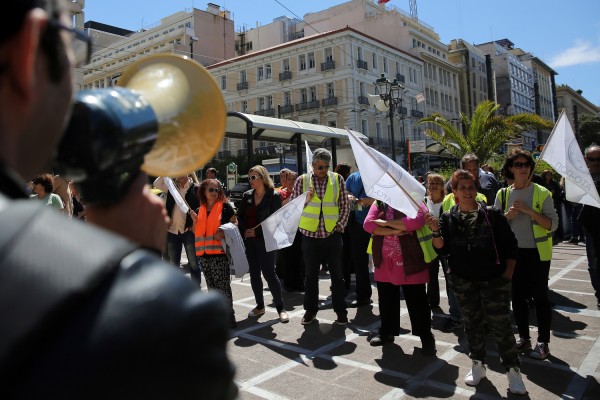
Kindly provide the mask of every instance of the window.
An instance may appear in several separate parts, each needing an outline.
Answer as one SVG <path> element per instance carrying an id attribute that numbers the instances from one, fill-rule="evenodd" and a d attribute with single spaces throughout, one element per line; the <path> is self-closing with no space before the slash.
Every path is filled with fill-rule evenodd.
<path id="1" fill-rule="evenodd" d="M 310 89 L 310 101 L 312 102 L 317 100 L 317 95 L 316 86 L 312 86 L 308 89 Z"/>
<path id="2" fill-rule="evenodd" d="M 244 101 L 241 102 L 241 112 L 243 113 L 247 113 L 248 107 L 248 102 L 244 100 Z"/>
<path id="3" fill-rule="evenodd" d="M 267 79 L 271 79 L 272 75 L 272 73 L 271 64 L 266 64 L 265 67 L 265 78 Z"/>
<path id="4" fill-rule="evenodd" d="M 381 138 L 382 136 L 382 126 L 380 122 L 376 122 L 376 136 L 377 138 Z"/>
<path id="5" fill-rule="evenodd" d="M 366 136 L 368 136 L 368 121 L 366 120 L 361 120 L 361 127 L 362 133 Z"/>
<path id="6" fill-rule="evenodd" d="M 362 49 L 363 48 L 359 47 L 357 49 L 357 59 L 359 60 L 363 60 L 363 54 Z"/>
<path id="7" fill-rule="evenodd" d="M 263 66 L 259 66 L 257 69 L 257 79 L 258 81 L 262 81 L 264 78 L 264 68 Z"/>
<path id="8" fill-rule="evenodd" d="M 299 56 L 299 70 L 301 71 L 306 70 L 306 57 L 304 54 Z"/>
<path id="9" fill-rule="evenodd" d="M 365 93 L 365 83 L 363 82 L 359 82 L 359 95 L 362 96 L 366 96 Z"/>
<path id="10" fill-rule="evenodd" d="M 246 70 L 241 70 L 240 73 L 240 83 L 245 83 L 247 81 Z"/>
<path id="11" fill-rule="evenodd" d="M 222 90 L 226 90 L 227 88 L 227 77 L 228 76 L 225 75 L 221 76 L 221 88 Z"/>
<path id="12" fill-rule="evenodd" d="M 290 106 L 291 104 L 291 93 L 288 91 L 287 91 L 283 93 L 283 100 L 284 106 Z"/>
<path id="13" fill-rule="evenodd" d="M 308 55 L 308 68 L 310 69 L 314 69 L 315 67 L 315 56 L 314 52 L 309 52 Z"/>
<path id="14" fill-rule="evenodd" d="M 373 52 L 372 57 L 372 61 L 373 69 L 378 69 L 377 58 L 377 54 Z"/>
<path id="15" fill-rule="evenodd" d="M 388 73 L 388 62 L 387 58 L 384 57 L 383 60 L 383 67 L 384 73 Z"/>
<path id="16" fill-rule="evenodd" d="M 265 99 L 264 97 L 260 97 L 258 103 L 258 110 L 261 111 L 265 109 Z"/>
<path id="17" fill-rule="evenodd" d="M 290 71 L 290 63 L 289 59 L 283 59 L 282 63 L 282 67 L 283 71 Z"/>
<path id="18" fill-rule="evenodd" d="M 327 92 L 328 98 L 333 98 L 335 97 L 334 84 L 335 83 L 327 83 Z"/>
<path id="19" fill-rule="evenodd" d="M 306 103 L 308 100 L 307 90 L 306 88 L 302 88 L 301 90 L 300 88 L 300 102 L 302 103 Z"/>
<path id="20" fill-rule="evenodd" d="M 273 108 L 273 97 L 274 96 L 270 95 L 266 97 L 266 106 L 268 110 L 274 109 Z"/>
<path id="21" fill-rule="evenodd" d="M 333 61 L 333 53 L 331 48 L 326 48 L 325 51 L 325 61 Z"/>

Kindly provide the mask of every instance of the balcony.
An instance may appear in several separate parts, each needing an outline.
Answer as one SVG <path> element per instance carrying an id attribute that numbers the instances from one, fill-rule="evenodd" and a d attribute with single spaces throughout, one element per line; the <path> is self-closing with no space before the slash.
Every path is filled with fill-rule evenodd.
<path id="1" fill-rule="evenodd" d="M 256 115 L 272 117 L 275 115 L 275 110 L 271 108 L 272 109 L 258 110 L 253 114 Z"/>
<path id="2" fill-rule="evenodd" d="M 231 155 L 231 151 L 229 150 L 219 150 L 217 154 L 217 158 L 221 158 L 230 157 Z"/>
<path id="3" fill-rule="evenodd" d="M 321 70 L 322 72 L 335 69 L 335 61 L 333 60 L 329 60 L 331 61 L 328 61 L 321 63 Z"/>
<path id="4" fill-rule="evenodd" d="M 245 82 L 241 82 L 237 84 L 237 90 L 239 91 L 243 90 L 247 90 L 248 88 L 248 83 L 246 80 Z"/>
<path id="5" fill-rule="evenodd" d="M 362 68 L 360 69 L 368 70 L 368 63 L 365 61 L 361 60 L 357 60 L 357 68 Z"/>
<path id="6" fill-rule="evenodd" d="M 406 107 L 398 107 L 397 110 L 398 114 L 400 114 L 402 116 L 406 116 L 408 113 L 408 111 Z"/>
<path id="7" fill-rule="evenodd" d="M 338 104 L 337 97 L 330 97 L 332 98 L 323 99 L 322 101 L 322 105 L 323 107 L 336 105 Z"/>
<path id="8" fill-rule="evenodd" d="M 358 96 L 358 103 L 361 104 L 365 105 L 369 105 L 369 101 L 368 97 L 364 96 Z"/>
<path id="9" fill-rule="evenodd" d="M 279 81 L 291 80 L 292 78 L 292 72 L 290 71 L 285 71 L 280 73 L 279 74 Z"/>
<path id="10" fill-rule="evenodd" d="M 405 76 L 401 74 L 397 73 L 399 74 L 396 74 L 396 80 L 400 83 L 405 83 Z"/>
<path id="11" fill-rule="evenodd" d="M 313 101 L 309 102 L 301 103 L 296 104 L 296 111 L 300 111 L 312 109 L 320 108 L 320 103 L 317 99 L 317 101 Z"/>
<path id="12" fill-rule="evenodd" d="M 418 118 L 422 118 L 423 116 L 424 115 L 422 111 L 415 110 L 411 110 L 411 116 L 414 117 Z"/>
<path id="13" fill-rule="evenodd" d="M 294 106 L 292 105 L 285 105 L 280 107 L 280 113 L 283 114 L 288 114 L 293 113 L 294 109 Z"/>

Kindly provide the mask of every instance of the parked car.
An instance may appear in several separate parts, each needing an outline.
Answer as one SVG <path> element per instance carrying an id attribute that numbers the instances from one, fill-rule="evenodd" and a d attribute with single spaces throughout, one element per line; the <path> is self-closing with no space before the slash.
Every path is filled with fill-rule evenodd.
<path id="1" fill-rule="evenodd" d="M 238 208 L 242 198 L 244 192 L 250 190 L 250 186 L 249 182 L 245 181 L 247 182 L 239 182 L 235 185 L 229 190 L 230 202 L 232 202 L 236 208 Z"/>

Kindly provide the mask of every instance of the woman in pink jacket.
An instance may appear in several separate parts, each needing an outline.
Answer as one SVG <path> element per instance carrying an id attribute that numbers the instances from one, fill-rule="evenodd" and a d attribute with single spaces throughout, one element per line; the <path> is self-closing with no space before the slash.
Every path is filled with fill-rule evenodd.
<path id="1" fill-rule="evenodd" d="M 426 293 L 426 284 L 429 279 L 429 272 L 415 231 L 424 226 L 427 208 L 423 203 L 415 218 L 408 218 L 402 213 L 380 202 L 375 202 L 371 207 L 364 223 L 364 229 L 373 235 L 373 257 L 375 268 L 374 275 L 378 290 L 381 326 L 377 335 L 370 340 L 371 346 L 380 346 L 394 341 L 394 337 L 400 334 L 400 291 L 403 291 L 412 327 L 412 333 L 421 338 L 422 346 L 422 353 L 426 355 L 436 355 L 435 340 L 431 331 L 431 312 Z"/>

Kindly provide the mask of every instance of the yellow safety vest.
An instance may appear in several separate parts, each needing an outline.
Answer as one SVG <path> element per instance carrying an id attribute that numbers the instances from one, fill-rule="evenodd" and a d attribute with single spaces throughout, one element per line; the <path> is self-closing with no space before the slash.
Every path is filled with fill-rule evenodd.
<path id="1" fill-rule="evenodd" d="M 454 193 L 449 193 L 451 194 L 446 195 L 442 203 L 442 212 L 445 212 L 450 210 L 456 204 L 454 196 Z M 481 193 L 477 192 L 476 199 L 476 201 L 482 201 L 486 203 L 487 205 L 487 200 L 486 196 Z M 435 216 L 436 218 L 440 216 Z"/>
<path id="2" fill-rule="evenodd" d="M 299 228 L 312 232 L 316 232 L 318 227 L 321 214 L 324 220 L 326 232 L 332 232 L 335 228 L 336 224 L 339 219 L 339 208 L 338 203 L 340 192 L 338 174 L 333 172 L 328 172 L 328 180 L 323 198 L 321 200 L 316 194 L 316 190 L 312 198 L 304 208 L 300 219 Z M 307 191 L 309 187 L 313 187 L 312 177 L 310 173 L 303 174 L 303 192 Z"/>
<path id="3" fill-rule="evenodd" d="M 549 261 L 552 257 L 552 232 L 539 225 L 535 220 L 531 219 L 532 228 L 535 242 L 541 261 Z M 533 183 L 533 200 L 532 209 L 537 212 L 541 213 L 544 201 L 551 195 L 551 192 L 547 189 L 537 184 Z M 501 196 L 505 198 L 501 198 L 501 202 L 504 207 L 504 212 L 508 212 L 508 199 L 510 195 L 510 187 L 501 190 Z"/>

